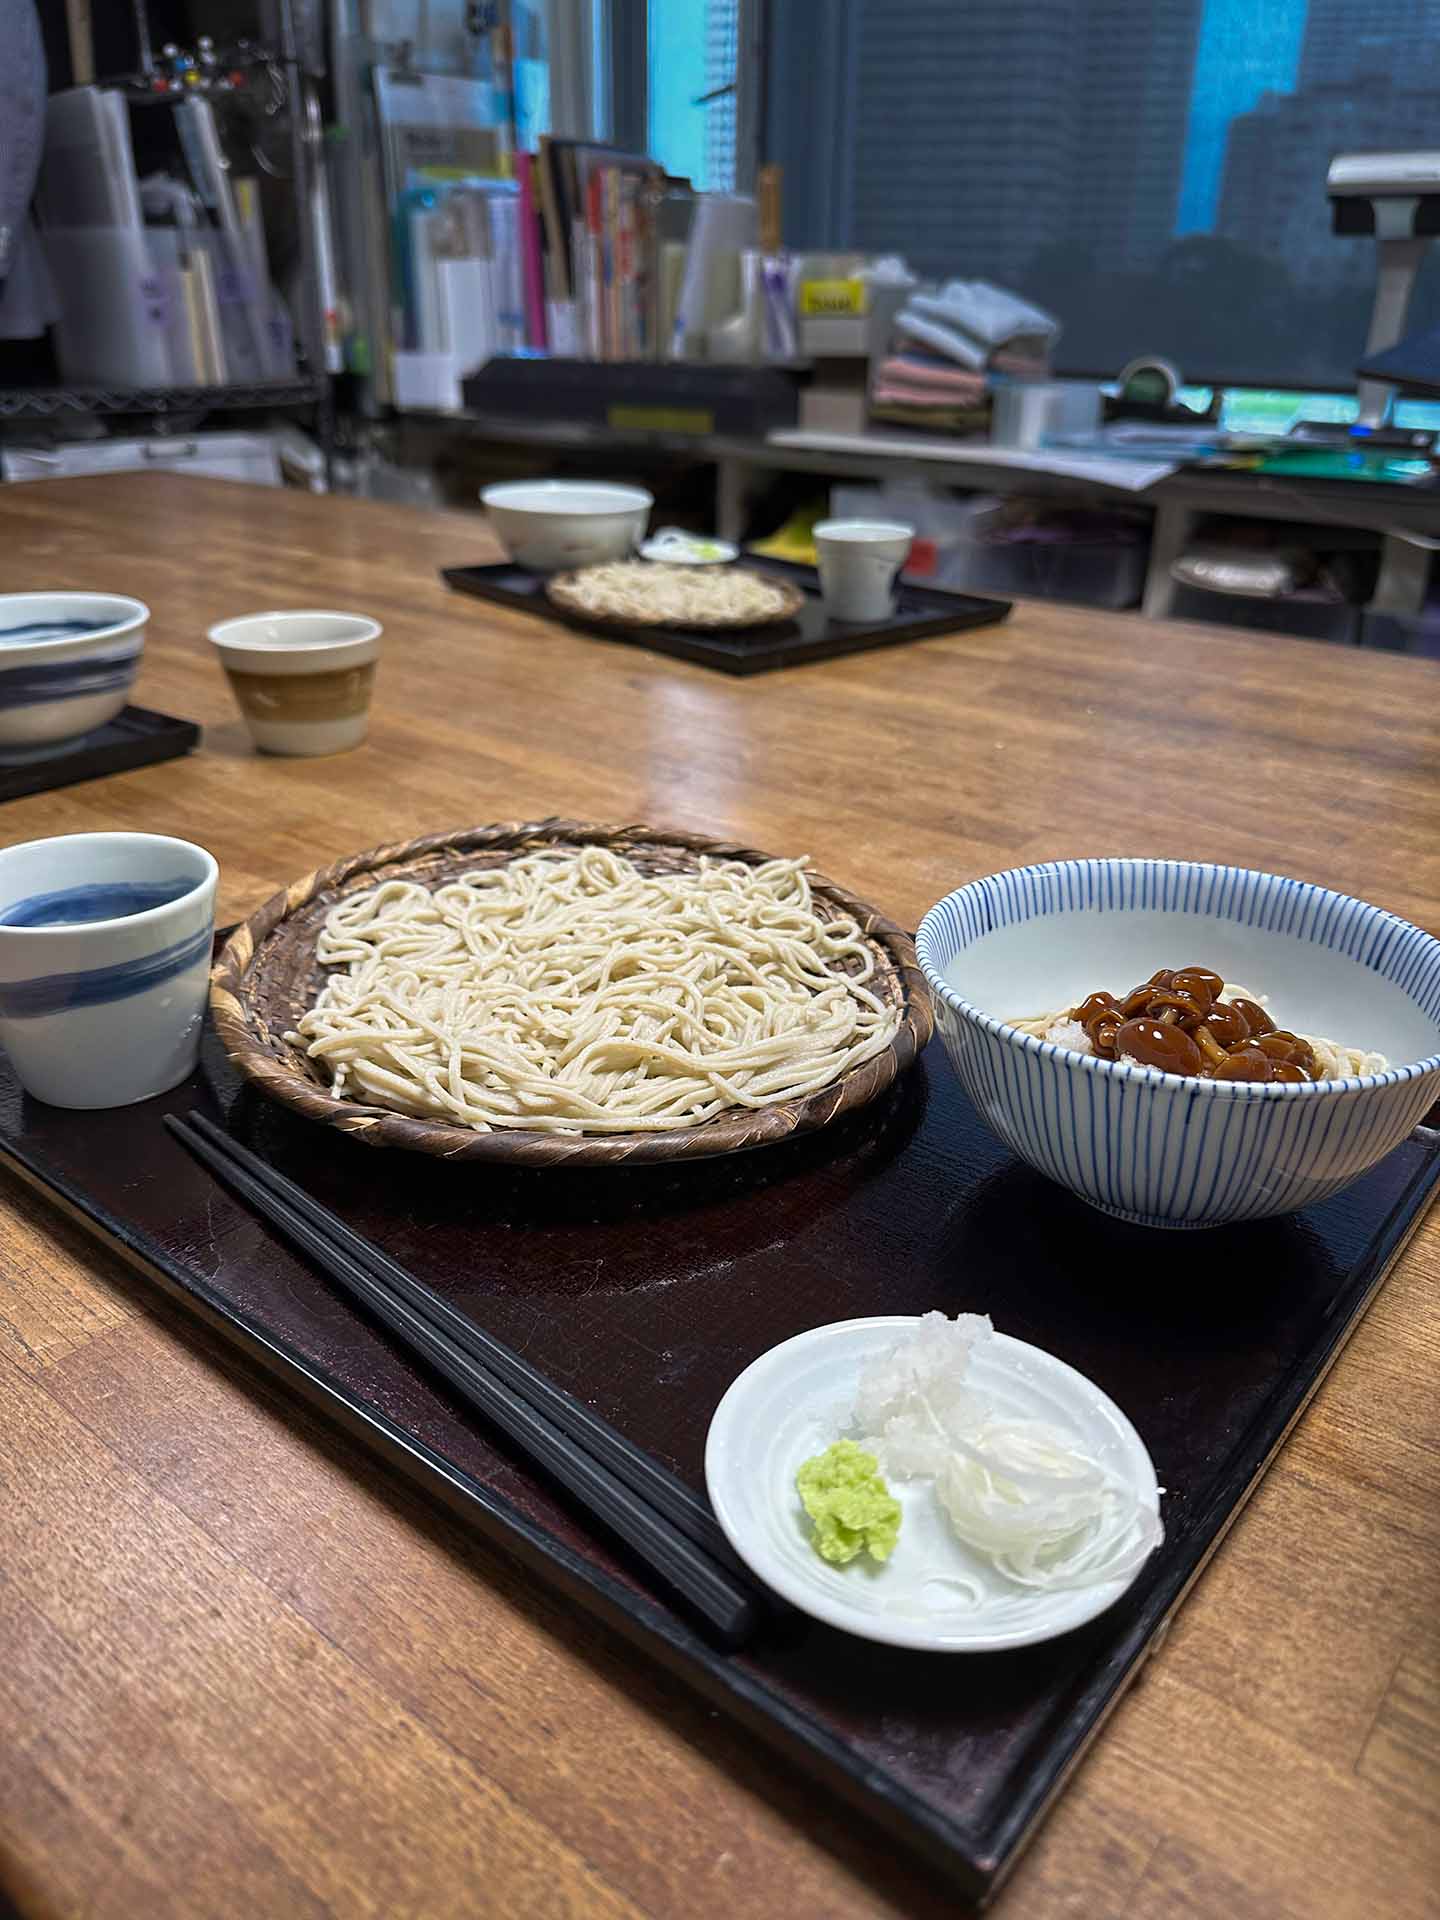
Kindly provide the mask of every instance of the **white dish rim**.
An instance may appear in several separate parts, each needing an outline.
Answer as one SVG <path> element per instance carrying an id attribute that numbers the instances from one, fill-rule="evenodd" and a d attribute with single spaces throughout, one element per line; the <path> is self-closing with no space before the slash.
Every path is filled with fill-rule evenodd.
<path id="1" fill-rule="evenodd" d="M 117 843 L 138 841 L 175 847 L 200 856 L 205 868 L 187 891 L 164 903 L 132 913 L 99 920 L 53 922 L 37 926 L 0 924 L 0 934 L 9 939 L 104 935 L 118 928 L 144 927 L 189 905 L 198 895 L 218 884 L 219 864 L 208 849 L 177 836 L 126 830 L 103 830 L 90 832 L 46 836 L 34 841 L 16 843 L 0 853 L 53 845 L 103 841 Z"/>
<path id="2" fill-rule="evenodd" d="M 208 629 L 206 637 L 217 649 L 291 657 L 306 654 L 320 655 L 371 645 L 384 635 L 382 625 L 371 617 L 337 609 L 294 608 L 263 610 L 248 614 L 231 616 Z M 281 622 L 316 618 L 342 620 L 361 627 L 362 631 L 298 647 L 283 640 L 255 638 L 248 639 L 229 630 L 262 621 Z"/>
<path id="3" fill-rule="evenodd" d="M 482 488 L 479 497 L 484 508 L 498 507 L 510 512 L 552 517 L 572 516 L 585 518 L 602 517 L 627 512 L 648 511 L 654 506 L 654 497 L 648 490 L 613 482 L 549 481 L 499 481 Z M 508 496 L 543 493 L 547 490 L 556 493 L 567 490 L 608 495 L 604 501 L 587 504 L 561 504 L 552 498 L 549 502 L 539 499 L 525 500 Z"/>
<path id="4" fill-rule="evenodd" d="M 128 635 L 145 626 L 151 617 L 149 606 L 132 596 L 95 590 L 75 590 L 54 588 L 0 594 L 0 616 L 7 609 L 28 601 L 51 601 L 59 599 L 84 605 L 121 603 L 130 609 L 123 617 L 88 632 L 25 640 L 0 647 L 0 669 L 6 663 L 19 664 L 18 655 L 52 649 L 81 649 L 103 644 Z"/>
<path id="5" fill-rule="evenodd" d="M 1440 1051 L 1413 1063 L 1366 1075 L 1337 1077 L 1308 1083 L 1253 1083 L 1196 1079 L 1086 1054 L 1024 1032 L 1008 1022 L 975 1006 L 948 983 L 931 956 L 939 909 L 983 881 L 1051 875 L 1072 862 L 1056 861 L 1006 869 L 965 882 L 932 904 L 923 915 L 916 932 L 917 959 L 931 991 L 961 1015 L 1007 1043 L 1044 1056 L 1059 1058 L 1066 1067 L 1174 1089 L 1183 1087 L 1191 1097 L 1222 1100 L 1311 1099 L 1339 1091 L 1355 1091 L 1402 1084 L 1440 1070 Z M 1097 856 L 1098 864 L 1230 873 L 1280 885 L 1289 878 L 1263 870 L 1227 867 L 1224 863 L 1145 858 L 1141 856 Z M 1345 905 L 1362 908 L 1379 916 L 1397 932 L 1412 933 L 1440 948 L 1434 936 L 1389 910 L 1314 882 L 1299 882 Z"/>

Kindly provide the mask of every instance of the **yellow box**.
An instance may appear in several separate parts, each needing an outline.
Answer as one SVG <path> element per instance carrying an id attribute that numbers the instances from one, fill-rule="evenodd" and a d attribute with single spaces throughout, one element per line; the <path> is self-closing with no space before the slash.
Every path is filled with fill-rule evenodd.
<path id="1" fill-rule="evenodd" d="M 868 309 L 868 286 L 863 280 L 853 278 L 802 281 L 799 290 L 799 311 L 803 317 L 863 316 Z"/>

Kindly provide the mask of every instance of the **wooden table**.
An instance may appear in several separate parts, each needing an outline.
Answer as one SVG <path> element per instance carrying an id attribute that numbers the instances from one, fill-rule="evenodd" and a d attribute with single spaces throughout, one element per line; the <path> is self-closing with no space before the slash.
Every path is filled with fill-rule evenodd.
<path id="1" fill-rule="evenodd" d="M 928 1916 L 955 1910 L 924 1872 L 718 1716 L 296 1411 L 40 1203 L 6 1185 L 0 1242 L 0 1884 L 26 1916 L 309 1915 Z M 5 805 L 4 841 L 102 826 L 174 831 L 207 843 L 221 861 L 221 916 L 238 917 L 283 882 L 347 850 L 445 825 L 555 813 L 678 824 L 813 858 L 907 924 L 960 879 L 1022 861 L 1090 851 L 1197 856 L 1292 871 L 1440 924 L 1440 670 L 1422 661 L 1028 605 L 1006 625 L 744 682 L 502 613 L 442 591 L 437 567 L 488 557 L 479 520 L 155 475 L 0 488 L 0 588 L 91 587 L 141 595 L 154 609 L 139 697 L 205 724 L 205 750 L 188 760 Z M 1440 1220 L 1422 1229 L 1251 1504 L 996 1904 L 1004 1920 L 1432 1914 L 1440 1870 L 1440 1409 Z M 354 608 L 380 617 L 388 633 L 370 745 L 337 759 L 291 762 L 254 757 L 202 636 L 223 615 L 286 604 Z"/>

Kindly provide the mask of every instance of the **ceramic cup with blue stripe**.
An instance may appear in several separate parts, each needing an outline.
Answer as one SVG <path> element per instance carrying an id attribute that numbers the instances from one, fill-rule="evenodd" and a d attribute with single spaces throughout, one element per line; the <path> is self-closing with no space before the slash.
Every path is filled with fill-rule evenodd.
<path id="1" fill-rule="evenodd" d="M 110 721 L 125 706 L 139 666 L 149 612 L 142 601 L 107 593 L 56 591 L 0 594 L 0 752 L 41 747 L 82 735 Z"/>
<path id="2" fill-rule="evenodd" d="M 1200 1227 L 1287 1213 L 1324 1199 L 1359 1177 L 1403 1140 L 1440 1095 L 1440 942 L 1417 927 L 1362 901 L 1293 879 L 1204 863 L 1122 859 L 1062 861 L 996 874 L 959 888 L 928 910 L 917 933 L 917 955 L 936 1000 L 936 1025 L 970 1097 L 1003 1140 L 1027 1163 L 1106 1212 L 1156 1227 Z M 1096 988 L 1123 993 L 1162 967 L 1204 965 L 1266 997 L 1279 1025 L 1387 1056 L 1387 1070 L 1359 1077 L 1301 1084 L 1255 1084 L 1186 1078 L 1086 1055 L 1021 1032 L 1008 1022 L 1074 1006 Z"/>
<path id="3" fill-rule="evenodd" d="M 193 1071 L 198 1055 L 210 967 L 218 867 L 209 852 L 182 840 L 139 832 L 79 833 L 0 849 L 0 1041 L 27 1093 L 56 1106 L 91 1109 L 127 1105 L 171 1088 Z"/>

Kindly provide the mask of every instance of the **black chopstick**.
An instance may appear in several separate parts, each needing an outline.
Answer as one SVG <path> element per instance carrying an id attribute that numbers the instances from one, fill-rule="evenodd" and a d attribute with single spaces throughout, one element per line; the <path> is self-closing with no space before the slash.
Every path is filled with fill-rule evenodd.
<path id="1" fill-rule="evenodd" d="M 761 1621 L 763 1603 L 749 1577 L 734 1571 L 728 1544 L 703 1506 L 699 1512 L 724 1545 L 725 1560 L 699 1543 L 639 1488 L 672 1480 L 663 1468 L 512 1352 L 479 1329 L 323 1207 L 197 1114 L 189 1124 L 170 1114 L 164 1122 L 189 1151 L 313 1259 L 326 1275 L 356 1298 L 583 1504 L 590 1514 L 618 1535 L 706 1620 L 725 1645 L 738 1646 L 751 1636 Z M 603 1454 L 550 1416 L 561 1401 L 570 1420 L 579 1413 L 603 1440 Z M 488 1360 L 491 1351 L 503 1357 L 509 1378 Z M 465 1330 L 463 1343 L 449 1329 L 451 1322 Z M 673 1483 L 694 1507 L 695 1496 Z M 300 1196 L 303 1206 L 293 1203 L 286 1189 Z M 623 1460 L 628 1478 L 615 1470 Z M 526 1391 L 511 1382 L 525 1379 Z"/>
<path id="2" fill-rule="evenodd" d="M 313 1225 L 377 1281 L 397 1293 L 470 1355 L 580 1444 L 691 1539 L 749 1584 L 752 1578 L 735 1555 L 707 1504 L 676 1476 L 600 1416 L 467 1316 L 262 1158 L 238 1143 L 205 1115 L 192 1111 L 187 1122 L 221 1153 Z"/>

